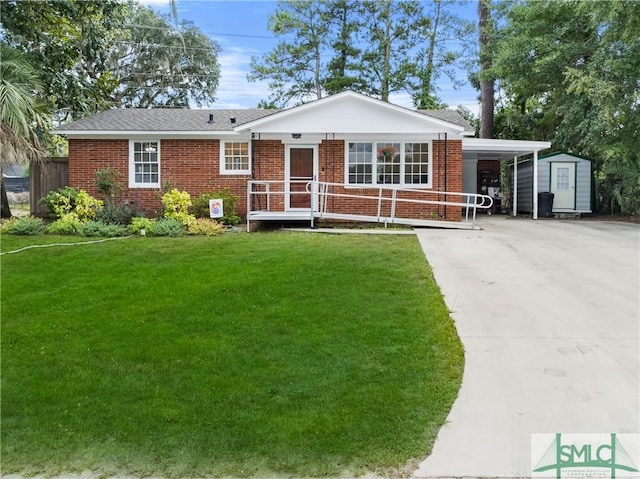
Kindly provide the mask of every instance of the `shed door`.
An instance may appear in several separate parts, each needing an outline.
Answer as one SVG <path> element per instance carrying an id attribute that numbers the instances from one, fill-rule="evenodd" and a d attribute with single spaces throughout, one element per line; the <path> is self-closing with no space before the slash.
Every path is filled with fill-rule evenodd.
<path id="1" fill-rule="evenodd" d="M 290 148 L 289 163 L 289 194 L 287 195 L 289 199 L 288 209 L 311 209 L 311 195 L 306 193 L 308 181 L 313 180 L 314 172 L 314 152 L 313 148 Z"/>
<path id="2" fill-rule="evenodd" d="M 553 206 L 553 211 L 571 210 L 575 210 L 575 203 L 576 193 L 575 189 L 576 163 L 559 163 L 555 162 L 551 164 L 551 182 L 550 191 L 554 193 Z"/>

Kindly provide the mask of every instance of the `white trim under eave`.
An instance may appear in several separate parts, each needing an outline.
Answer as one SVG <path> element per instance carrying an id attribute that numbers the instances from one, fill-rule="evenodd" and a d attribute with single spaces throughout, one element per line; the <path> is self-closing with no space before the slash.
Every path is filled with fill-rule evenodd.
<path id="1" fill-rule="evenodd" d="M 479 138 L 462 138 L 462 144 L 463 152 L 468 151 L 489 152 L 493 151 L 498 152 L 514 152 L 519 156 L 550 148 L 552 142 L 544 141 L 514 140 L 488 139 Z"/>
<path id="2" fill-rule="evenodd" d="M 216 139 L 219 137 L 230 137 L 245 138 L 249 135 L 243 135 L 234 131 L 213 131 L 191 132 L 169 131 L 108 131 L 86 130 L 61 130 L 53 131 L 54 134 L 62 135 L 66 135 L 68 139 L 112 139 L 135 138 L 149 138 L 172 139 Z"/>

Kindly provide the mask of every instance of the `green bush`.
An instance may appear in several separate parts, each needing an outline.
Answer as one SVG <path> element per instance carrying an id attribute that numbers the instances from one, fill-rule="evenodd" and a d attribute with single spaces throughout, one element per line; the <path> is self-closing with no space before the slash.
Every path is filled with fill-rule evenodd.
<path id="1" fill-rule="evenodd" d="M 133 217 L 130 224 L 128 228 L 131 233 L 136 234 L 140 234 L 143 229 L 148 233 L 151 234 L 153 230 L 153 227 L 156 221 L 149 219 L 145 217 Z"/>
<path id="2" fill-rule="evenodd" d="M 74 235 L 78 233 L 82 226 L 82 223 L 79 219 L 77 213 L 67 213 L 60 218 L 49 225 L 46 231 L 51 234 L 70 235 Z"/>
<path id="3" fill-rule="evenodd" d="M 184 235 L 185 231 L 185 227 L 181 221 L 175 218 L 162 218 L 153 223 L 151 234 L 155 236 L 163 236 L 176 237 Z"/>
<path id="4" fill-rule="evenodd" d="M 224 233 L 225 229 L 223 225 L 212 219 L 203 218 L 199 218 L 193 221 L 189 226 L 188 229 L 189 234 L 198 235 L 212 236 L 216 236 Z"/>
<path id="5" fill-rule="evenodd" d="M 97 190 L 105 196 L 107 203 L 111 202 L 122 192 L 124 188 L 123 175 L 117 170 L 113 168 L 106 168 L 95 171 L 96 186 Z"/>
<path id="6" fill-rule="evenodd" d="M 64 214 L 69 213 L 75 208 L 76 198 L 79 192 L 77 189 L 70 187 L 65 187 L 55 191 L 51 191 L 43 198 L 39 200 L 39 203 L 45 205 L 47 211 L 49 215 L 55 218 L 61 218 Z"/>
<path id="7" fill-rule="evenodd" d="M 174 188 L 162 196 L 162 203 L 164 207 L 164 218 L 180 220 L 181 224 L 188 227 L 195 219 L 194 215 L 189 214 L 188 210 L 191 205 L 191 199 L 189 194 L 185 191 L 180 192 L 178 189 Z"/>
<path id="8" fill-rule="evenodd" d="M 117 225 L 129 225 L 134 217 L 141 216 L 141 212 L 138 208 L 136 202 L 125 201 L 121 203 L 107 202 L 96 214 L 96 220 L 101 221 L 105 223 Z"/>
<path id="9" fill-rule="evenodd" d="M 240 222 L 240 218 L 237 214 L 235 208 L 236 203 L 239 197 L 231 192 L 230 188 L 225 188 L 215 192 L 206 192 L 202 194 L 192 202 L 191 213 L 197 218 L 210 218 L 209 207 L 209 199 L 223 199 L 224 216 L 216 220 L 227 225 L 236 225 Z"/>
<path id="10" fill-rule="evenodd" d="M 103 206 L 103 202 L 91 196 L 84 190 L 79 190 L 70 187 L 67 187 L 51 192 L 39 202 L 45 205 L 48 212 L 55 218 L 61 218 L 68 214 L 76 214 L 77 218 L 82 222 L 95 218 L 97 211 Z"/>
<path id="11" fill-rule="evenodd" d="M 94 221 L 92 220 L 82 224 L 78 230 L 78 235 L 89 237 L 115 237 L 127 235 L 127 228 L 121 225 L 105 223 L 101 221 Z"/>
<path id="12" fill-rule="evenodd" d="M 2 232 L 18 235 L 35 235 L 44 233 L 46 229 L 46 225 L 42 219 L 29 216 L 24 217 L 15 217 L 2 224 Z"/>

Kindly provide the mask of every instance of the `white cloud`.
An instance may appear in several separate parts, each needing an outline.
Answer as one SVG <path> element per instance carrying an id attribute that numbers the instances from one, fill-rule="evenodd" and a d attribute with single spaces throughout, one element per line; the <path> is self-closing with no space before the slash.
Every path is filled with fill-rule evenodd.
<path id="1" fill-rule="evenodd" d="M 215 104 L 215 108 L 226 108 L 230 109 L 237 108 L 256 108 L 260 100 L 266 100 L 269 95 L 268 87 L 266 82 L 249 82 L 246 77 L 250 70 L 250 64 L 251 56 L 260 54 L 256 51 L 237 47 L 228 47 L 219 55 L 218 59 L 221 66 L 221 76 L 220 83 L 217 90 L 217 100 Z"/>

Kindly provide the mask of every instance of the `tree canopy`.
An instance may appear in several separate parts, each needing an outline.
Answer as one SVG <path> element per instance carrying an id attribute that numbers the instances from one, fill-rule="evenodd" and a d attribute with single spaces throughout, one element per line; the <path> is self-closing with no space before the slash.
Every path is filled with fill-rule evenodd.
<path id="1" fill-rule="evenodd" d="M 59 120 L 76 119 L 107 108 L 128 106 L 133 107 L 170 106 L 189 107 L 192 103 L 199 106 L 213 102 L 220 75 L 217 59 L 219 47 L 191 23 L 183 21 L 176 27 L 169 17 L 162 16 L 132 0 L 127 2 L 112 0 L 25 0 L 2 2 L 2 31 L 6 42 L 18 49 L 31 54 L 38 65 L 46 99 Z"/>
<path id="2" fill-rule="evenodd" d="M 497 108 L 496 127 L 501 138 L 528 138 L 551 140 L 554 148 L 578 153 L 597 160 L 596 169 L 600 185 L 599 196 L 602 206 L 615 201 L 623 212 L 640 212 L 640 152 L 637 147 L 640 134 L 640 10 L 630 2 L 591 2 L 587 0 L 536 0 L 502 5 L 506 13 L 506 23 L 499 31 L 493 62 L 493 73 L 500 83 L 502 99 Z"/>
<path id="3" fill-rule="evenodd" d="M 387 101 L 393 92 L 409 92 L 419 108 L 428 108 L 442 104 L 437 97 L 435 81 L 443 73 L 455 78 L 450 67 L 463 55 L 463 48 L 444 48 L 445 42 L 454 40 L 467 41 L 473 30 L 473 25 L 455 15 L 452 7 L 458 2 L 451 0 L 435 0 L 429 3 L 427 11 L 423 2 L 405 0 L 401 1 L 375 0 L 330 0 L 326 1 L 281 1 L 269 21 L 269 28 L 277 36 L 282 37 L 276 48 L 261 57 L 253 57 L 249 80 L 268 80 L 271 93 L 270 100 L 279 106 L 300 103 L 348 89 L 371 95 Z"/>

